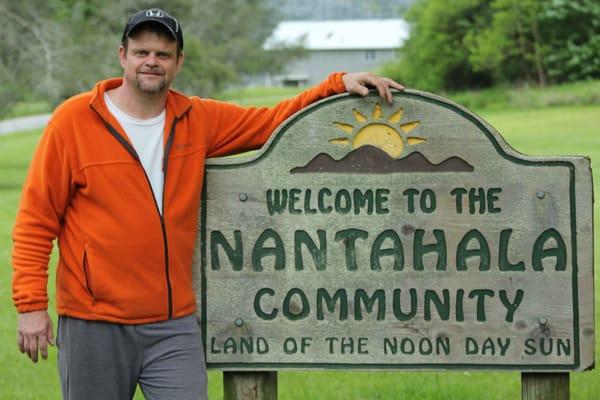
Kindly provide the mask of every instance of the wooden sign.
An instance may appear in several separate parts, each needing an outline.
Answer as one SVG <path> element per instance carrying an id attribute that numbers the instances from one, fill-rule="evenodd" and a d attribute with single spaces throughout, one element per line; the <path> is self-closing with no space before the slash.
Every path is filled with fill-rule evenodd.
<path id="1" fill-rule="evenodd" d="M 211 160 L 206 168 L 195 277 L 208 368 L 226 369 L 312 369 L 335 368 L 380 369 L 509 369 L 525 371 L 569 371 L 589 369 L 594 364 L 592 183 L 589 159 L 582 157 L 527 157 L 513 150 L 491 126 L 467 110 L 440 97 L 415 91 L 395 94 L 392 106 L 373 95 L 363 98 L 347 95 L 328 98 L 296 114 L 280 127 L 261 151 L 248 155 Z"/>

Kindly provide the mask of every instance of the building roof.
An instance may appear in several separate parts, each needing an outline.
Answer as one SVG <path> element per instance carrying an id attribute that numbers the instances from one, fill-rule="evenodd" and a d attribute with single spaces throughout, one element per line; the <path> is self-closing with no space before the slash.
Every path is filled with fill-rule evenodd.
<path id="1" fill-rule="evenodd" d="M 275 48 L 278 44 L 293 45 L 300 45 L 309 50 L 326 50 L 377 49 L 392 49 L 399 48 L 407 38 L 409 33 L 408 23 L 401 19 L 372 19 L 368 20 L 341 20 L 319 21 L 284 21 L 280 23 L 265 43 L 265 49 Z"/>

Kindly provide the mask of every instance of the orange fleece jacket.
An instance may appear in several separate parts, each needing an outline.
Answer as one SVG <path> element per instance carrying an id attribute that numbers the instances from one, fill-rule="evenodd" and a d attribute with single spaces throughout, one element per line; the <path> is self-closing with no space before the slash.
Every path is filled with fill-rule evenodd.
<path id="1" fill-rule="evenodd" d="M 175 91 L 169 92 L 166 104 L 163 208 L 161 217 L 147 177 L 127 136 L 104 104 L 104 91 L 121 85 L 121 78 L 99 82 L 93 90 L 69 99 L 55 110 L 33 158 L 25 184 L 13 234 L 13 299 L 19 313 L 47 309 L 48 298 L 47 291 L 48 264 L 53 240 L 58 237 L 59 254 L 56 284 L 58 314 L 85 319 L 135 324 L 159 321 L 189 315 L 197 309 L 192 283 L 192 260 L 196 234 L 205 159 L 257 148 L 264 144 L 277 126 L 298 110 L 324 97 L 345 91 L 341 73 L 333 73 L 323 83 L 271 108 L 245 108 L 217 101 L 185 96 Z"/>

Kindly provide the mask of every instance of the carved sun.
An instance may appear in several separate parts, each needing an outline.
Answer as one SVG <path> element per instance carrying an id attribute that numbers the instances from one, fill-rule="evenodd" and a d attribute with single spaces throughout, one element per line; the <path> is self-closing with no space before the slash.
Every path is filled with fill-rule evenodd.
<path id="1" fill-rule="evenodd" d="M 334 122 L 335 126 L 353 136 L 349 138 L 345 137 L 330 139 L 329 143 L 340 145 L 351 145 L 354 150 L 365 145 L 371 145 L 384 151 L 393 158 L 397 158 L 402 155 L 406 146 L 410 146 L 425 142 L 425 138 L 406 135 L 421 123 L 418 121 L 408 122 L 399 125 L 399 129 L 392 125 L 399 123 L 402 118 L 404 111 L 403 107 L 397 110 L 385 120 L 380 104 L 376 103 L 370 119 L 353 108 L 354 119 L 360 124 L 356 126 L 347 123 L 339 122 Z"/>

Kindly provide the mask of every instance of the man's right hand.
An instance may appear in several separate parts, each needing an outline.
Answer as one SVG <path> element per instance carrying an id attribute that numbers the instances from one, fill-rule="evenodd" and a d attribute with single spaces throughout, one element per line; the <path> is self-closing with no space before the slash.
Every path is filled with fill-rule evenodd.
<path id="1" fill-rule="evenodd" d="M 52 322 L 47 311 L 43 310 L 18 314 L 18 346 L 20 351 L 27 354 L 30 359 L 35 363 L 38 361 L 38 349 L 44 361 L 48 356 L 48 344 L 54 346 L 54 339 Z"/>

